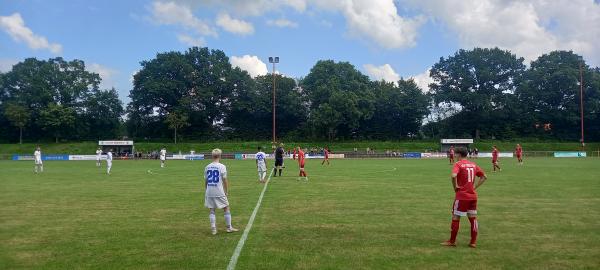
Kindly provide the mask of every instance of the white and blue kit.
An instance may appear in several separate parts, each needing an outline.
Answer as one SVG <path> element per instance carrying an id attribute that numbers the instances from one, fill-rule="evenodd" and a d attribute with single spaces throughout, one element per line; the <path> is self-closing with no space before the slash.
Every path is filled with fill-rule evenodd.
<path id="1" fill-rule="evenodd" d="M 229 206 L 228 200 L 223 187 L 223 179 L 227 179 L 227 171 L 225 165 L 218 162 L 213 162 L 205 167 L 204 175 L 206 183 L 205 204 L 206 208 L 214 209 L 218 208 L 219 209 Z"/>

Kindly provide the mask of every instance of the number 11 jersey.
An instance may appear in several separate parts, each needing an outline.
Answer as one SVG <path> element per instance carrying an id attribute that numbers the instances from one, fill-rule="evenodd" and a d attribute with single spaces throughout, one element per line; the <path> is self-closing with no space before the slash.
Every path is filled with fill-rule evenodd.
<path id="1" fill-rule="evenodd" d="M 465 159 L 462 159 L 454 164 L 452 171 L 453 174 L 457 174 L 457 189 L 455 197 L 455 200 L 477 200 L 477 195 L 474 188 L 474 182 L 475 176 L 479 177 L 484 175 L 484 173 L 479 166 L 472 162 Z"/>

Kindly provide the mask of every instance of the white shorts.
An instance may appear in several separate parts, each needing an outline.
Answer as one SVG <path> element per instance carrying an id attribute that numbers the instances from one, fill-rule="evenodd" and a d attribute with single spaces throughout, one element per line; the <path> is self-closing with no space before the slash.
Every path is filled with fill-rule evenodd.
<path id="1" fill-rule="evenodd" d="M 111 160 L 107 160 L 107 166 L 110 167 L 112 166 L 112 161 Z"/>
<path id="2" fill-rule="evenodd" d="M 258 168 L 258 172 L 266 172 L 267 170 L 266 166 L 264 165 L 259 165 Z"/>
<path id="3" fill-rule="evenodd" d="M 206 208 L 221 209 L 225 207 L 229 206 L 229 204 L 228 200 L 226 196 L 221 196 L 223 197 L 205 197 L 205 206 Z"/>
<path id="4" fill-rule="evenodd" d="M 160 156 L 160 160 L 163 161 L 167 160 L 166 159 L 166 157 L 164 156 Z"/>
<path id="5" fill-rule="evenodd" d="M 35 160 L 35 164 L 38 165 L 43 165 L 43 163 L 41 159 L 39 160 Z"/>

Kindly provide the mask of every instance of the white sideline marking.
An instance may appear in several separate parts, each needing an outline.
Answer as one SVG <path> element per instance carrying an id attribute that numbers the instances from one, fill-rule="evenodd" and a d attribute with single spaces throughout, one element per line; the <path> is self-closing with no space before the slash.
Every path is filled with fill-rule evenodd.
<path id="1" fill-rule="evenodd" d="M 242 236 L 239 241 L 233 254 L 228 265 L 227 270 L 231 270 L 235 269 L 236 264 L 240 254 L 242 250 L 249 233 L 252 227 L 255 218 L 262 202 L 263 197 L 271 178 L 273 173 L 272 169 L 270 174 L 260 195 L 256 205 L 245 228 Z"/>

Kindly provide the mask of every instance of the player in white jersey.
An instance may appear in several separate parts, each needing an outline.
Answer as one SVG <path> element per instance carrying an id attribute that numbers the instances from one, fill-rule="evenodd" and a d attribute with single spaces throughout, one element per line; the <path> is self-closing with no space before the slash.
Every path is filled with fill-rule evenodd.
<path id="1" fill-rule="evenodd" d="M 166 155 L 166 149 L 164 148 L 163 147 L 160 151 L 160 167 L 163 168 L 165 167 Z"/>
<path id="2" fill-rule="evenodd" d="M 107 153 L 107 157 L 106 161 L 107 165 L 107 174 L 111 175 L 110 174 L 111 169 L 112 165 L 112 162 L 113 158 L 112 149 L 108 149 L 110 150 Z"/>
<path id="3" fill-rule="evenodd" d="M 43 168 L 42 155 L 40 147 L 38 146 L 34 152 L 34 159 L 35 163 L 34 170 L 35 174 L 36 172 L 37 174 L 39 169 L 39 172 L 43 172 Z"/>
<path id="4" fill-rule="evenodd" d="M 98 148 L 96 151 L 96 165 L 97 167 L 101 166 L 101 160 L 102 152 L 101 148 Z"/>
<path id="5" fill-rule="evenodd" d="M 255 156 L 256 160 L 256 164 L 258 172 L 259 180 L 262 184 L 263 182 L 264 184 L 267 171 L 266 156 L 266 154 L 262 151 L 262 147 L 258 147 L 258 151 Z"/>
<path id="6" fill-rule="evenodd" d="M 228 199 L 227 197 L 229 186 L 228 187 L 227 171 L 225 165 L 220 163 L 222 152 L 220 149 L 214 149 L 212 153 L 213 162 L 206 166 L 204 173 L 206 191 L 205 192 L 205 207 L 209 209 L 209 218 L 211 227 L 211 231 L 213 235 L 217 234 L 215 209 L 224 209 L 224 217 L 227 227 L 226 231 L 229 233 L 239 231 L 231 226 L 231 217 Z"/>

